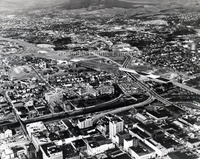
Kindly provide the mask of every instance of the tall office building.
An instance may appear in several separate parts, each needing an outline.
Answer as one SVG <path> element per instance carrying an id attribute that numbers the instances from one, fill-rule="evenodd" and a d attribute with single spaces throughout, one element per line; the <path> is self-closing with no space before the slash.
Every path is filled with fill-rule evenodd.
<path id="1" fill-rule="evenodd" d="M 123 131 L 124 127 L 124 122 L 120 117 L 116 117 L 116 116 L 112 118 L 111 118 L 109 122 L 109 138 L 113 141 L 114 140 L 117 133 Z"/>

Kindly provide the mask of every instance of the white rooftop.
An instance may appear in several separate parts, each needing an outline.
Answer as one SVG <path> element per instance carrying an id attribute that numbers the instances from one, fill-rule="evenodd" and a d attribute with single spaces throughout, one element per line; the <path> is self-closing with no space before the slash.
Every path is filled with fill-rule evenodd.
<path id="1" fill-rule="evenodd" d="M 40 132 L 47 130 L 47 129 L 43 122 L 39 121 L 40 122 L 37 122 L 29 124 L 26 125 L 27 130 L 29 133 Z"/>

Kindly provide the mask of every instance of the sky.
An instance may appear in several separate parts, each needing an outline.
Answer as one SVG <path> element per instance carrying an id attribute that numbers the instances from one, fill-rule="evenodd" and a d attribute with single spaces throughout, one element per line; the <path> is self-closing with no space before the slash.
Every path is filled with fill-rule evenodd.
<path id="1" fill-rule="evenodd" d="M 17 10 L 31 8 L 43 7 L 44 5 L 44 7 L 60 5 L 60 4 L 68 2 L 70 0 L 0 0 L 0 9 L 1 11 L 6 10 L 4 11 L 11 10 Z"/>

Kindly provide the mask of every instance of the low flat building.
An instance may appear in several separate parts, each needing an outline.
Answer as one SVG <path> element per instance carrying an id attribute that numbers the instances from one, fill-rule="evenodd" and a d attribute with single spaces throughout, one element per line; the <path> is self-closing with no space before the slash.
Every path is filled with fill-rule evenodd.
<path id="1" fill-rule="evenodd" d="M 47 137 L 49 133 L 46 127 L 43 123 L 44 122 L 34 122 L 36 123 L 27 124 L 26 127 L 28 134 L 32 141 L 34 146 L 35 146 L 36 150 L 38 151 L 41 145 L 46 144 L 51 142 L 49 138 Z"/>
<path id="2" fill-rule="evenodd" d="M 79 151 L 78 151 L 75 149 L 74 148 L 71 144 L 70 142 L 69 144 L 65 144 L 61 146 L 61 148 L 63 152 L 63 158 L 66 159 L 80 159 Z"/>
<path id="3" fill-rule="evenodd" d="M 3 150 L 1 155 L 2 159 L 14 159 L 15 157 L 14 158 L 14 154 L 13 150 L 12 150 L 8 148 L 5 148 L 7 149 Z"/>
<path id="4" fill-rule="evenodd" d="M 199 159 L 199 157 L 191 152 L 192 151 L 184 152 L 176 151 L 178 152 L 173 152 L 167 155 L 171 158 L 169 159 Z"/>
<path id="5" fill-rule="evenodd" d="M 154 124 L 153 123 L 151 124 L 146 124 L 146 125 L 142 123 L 139 123 L 137 126 L 137 128 L 149 135 L 150 137 L 154 137 L 152 136 L 158 131 L 160 131 L 160 128 Z"/>
<path id="6" fill-rule="evenodd" d="M 135 116 L 135 118 L 144 124 L 145 124 L 149 121 L 147 117 L 144 115 L 140 113 L 137 113 Z"/>
<path id="7" fill-rule="evenodd" d="M 168 118 L 169 113 L 164 109 L 159 111 L 149 110 L 146 112 L 147 114 L 148 115 L 152 118 L 156 120 L 164 120 Z"/>
<path id="8" fill-rule="evenodd" d="M 100 135 L 101 136 L 92 137 L 88 138 L 86 143 L 87 145 L 87 151 L 88 155 L 89 155 L 93 156 L 104 152 L 110 149 L 116 148 L 115 147 L 115 146 L 111 141 Z"/>
<path id="9" fill-rule="evenodd" d="M 150 136 L 146 133 L 145 132 L 140 130 L 140 129 L 136 127 L 134 128 L 129 130 L 130 135 L 134 137 L 136 137 L 141 140 L 144 140 L 150 138 Z"/>
<path id="10" fill-rule="evenodd" d="M 136 139 L 134 139 L 133 144 L 133 146 L 128 149 L 128 151 L 131 156 L 132 157 L 136 159 L 144 159 L 155 158 L 157 156 L 155 151 L 150 147 L 146 144 L 140 140 Z"/>
<path id="11" fill-rule="evenodd" d="M 88 127 L 92 127 L 93 125 L 92 119 L 90 118 L 80 118 L 79 117 L 77 126 L 81 129 L 88 128 Z"/>
<path id="12" fill-rule="evenodd" d="M 200 139 L 196 138 L 189 138 L 186 143 L 186 145 L 190 148 L 194 148 L 199 146 L 200 144 Z"/>
<path id="13" fill-rule="evenodd" d="M 42 153 L 43 159 L 63 159 L 63 153 L 61 149 L 53 143 L 49 143 L 41 145 L 40 149 Z"/>

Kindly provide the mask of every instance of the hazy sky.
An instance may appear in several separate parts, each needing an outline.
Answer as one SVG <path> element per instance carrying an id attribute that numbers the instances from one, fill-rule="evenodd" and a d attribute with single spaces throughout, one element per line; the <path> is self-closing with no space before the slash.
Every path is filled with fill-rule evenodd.
<path id="1" fill-rule="evenodd" d="M 34 8 L 39 6 L 40 7 L 45 6 L 43 7 L 54 6 L 70 1 L 68 0 L 0 0 L 0 9 L 3 10 L 16 10 L 21 9 Z"/>

